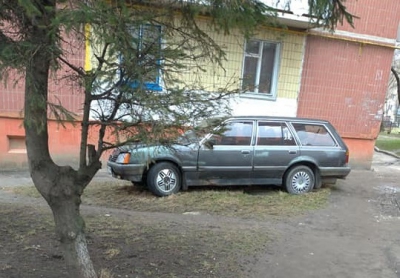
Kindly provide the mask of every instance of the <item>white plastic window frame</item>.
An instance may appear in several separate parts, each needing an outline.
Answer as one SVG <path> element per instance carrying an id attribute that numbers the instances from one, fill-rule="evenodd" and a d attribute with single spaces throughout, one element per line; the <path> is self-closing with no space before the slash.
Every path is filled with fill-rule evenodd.
<path id="1" fill-rule="evenodd" d="M 242 83 L 245 76 L 245 61 L 246 57 L 253 57 L 258 58 L 257 67 L 256 78 L 255 91 L 246 91 L 241 95 L 242 97 L 257 98 L 272 100 L 276 100 L 277 96 L 278 73 L 279 73 L 282 42 L 263 40 L 256 39 L 252 39 L 248 41 L 251 41 L 255 41 L 260 42 L 258 54 L 246 53 L 247 41 L 245 42 L 244 49 L 244 53 L 242 67 Z M 276 46 L 276 50 L 274 58 L 273 77 L 272 76 L 271 92 L 270 94 L 262 93 L 258 93 L 258 85 L 262 68 L 262 51 L 264 43 L 275 44 Z M 240 85 L 243 87 L 243 84 Z"/>

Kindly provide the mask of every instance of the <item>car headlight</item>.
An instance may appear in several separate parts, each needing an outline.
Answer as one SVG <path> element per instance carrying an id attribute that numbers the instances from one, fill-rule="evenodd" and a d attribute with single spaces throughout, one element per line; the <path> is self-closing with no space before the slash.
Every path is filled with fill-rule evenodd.
<path id="1" fill-rule="evenodd" d="M 131 154 L 129 153 L 120 153 L 117 158 L 116 161 L 116 163 L 127 164 L 131 161 L 130 160 Z"/>

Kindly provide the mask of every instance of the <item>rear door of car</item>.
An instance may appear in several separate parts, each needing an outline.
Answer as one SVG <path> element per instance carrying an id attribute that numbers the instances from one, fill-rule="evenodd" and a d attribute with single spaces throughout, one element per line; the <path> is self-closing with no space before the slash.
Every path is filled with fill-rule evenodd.
<path id="1" fill-rule="evenodd" d="M 254 172 L 253 176 L 255 183 L 259 184 L 272 183 L 280 183 L 283 175 L 289 164 L 300 155 L 300 150 L 298 145 L 297 145 L 293 134 L 285 121 L 258 121 L 256 127 L 256 137 L 254 151 Z"/>
<path id="2" fill-rule="evenodd" d="M 301 152 L 303 157 L 312 159 L 316 163 L 318 167 L 336 167 L 345 165 L 346 153 L 347 150 L 342 148 L 336 140 L 334 135 L 330 131 L 328 126 L 322 123 L 314 122 L 305 123 L 301 122 L 293 122 L 292 125 L 297 134 L 298 140 L 301 145 Z"/>
<path id="3" fill-rule="evenodd" d="M 253 160 L 253 153 L 254 147 L 252 146 L 253 140 L 254 124 L 254 120 L 234 120 L 227 123 L 220 134 L 212 136 L 209 141 L 213 141 L 213 147 L 211 148 L 204 145 L 200 147 L 198 161 L 199 179 L 209 181 L 206 183 L 215 184 L 227 185 L 234 184 L 248 184 L 250 180 L 251 176 Z"/>

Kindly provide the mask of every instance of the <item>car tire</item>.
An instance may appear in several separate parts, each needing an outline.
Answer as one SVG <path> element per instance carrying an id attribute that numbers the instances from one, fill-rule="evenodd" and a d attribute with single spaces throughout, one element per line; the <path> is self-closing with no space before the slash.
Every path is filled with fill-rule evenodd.
<path id="1" fill-rule="evenodd" d="M 286 189 L 288 193 L 298 195 L 310 192 L 314 188 L 315 182 L 315 176 L 313 172 L 309 167 L 302 165 L 296 166 L 292 168 L 287 172 L 284 183 Z"/>
<path id="2" fill-rule="evenodd" d="M 150 191 L 155 195 L 161 197 L 168 196 L 176 193 L 180 190 L 182 182 L 181 181 L 181 177 L 180 172 L 176 166 L 170 163 L 166 162 L 162 162 L 156 164 L 151 167 L 147 175 L 147 185 Z"/>

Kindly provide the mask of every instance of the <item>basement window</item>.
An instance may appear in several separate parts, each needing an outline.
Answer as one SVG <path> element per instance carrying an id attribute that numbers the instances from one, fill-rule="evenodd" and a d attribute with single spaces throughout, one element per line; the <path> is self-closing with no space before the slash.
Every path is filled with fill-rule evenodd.
<path id="1" fill-rule="evenodd" d="M 25 136 L 7 136 L 8 138 L 8 144 L 9 148 L 8 149 L 8 153 L 26 153 L 26 147 L 25 140 Z"/>

